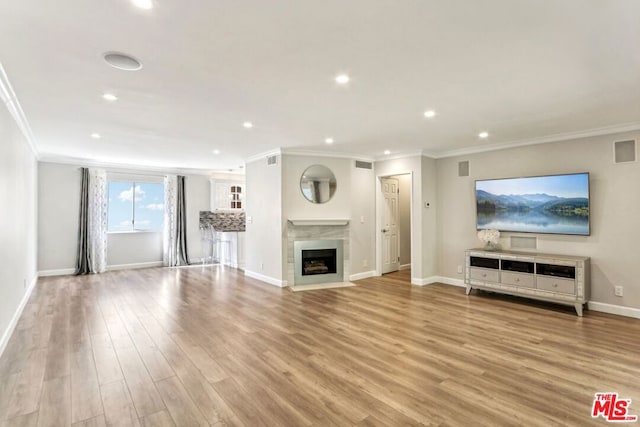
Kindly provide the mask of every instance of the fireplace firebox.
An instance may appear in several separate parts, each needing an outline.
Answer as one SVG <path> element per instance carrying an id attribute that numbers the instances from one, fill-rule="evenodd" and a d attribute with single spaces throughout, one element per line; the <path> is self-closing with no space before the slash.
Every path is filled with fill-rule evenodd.
<path id="1" fill-rule="evenodd" d="M 343 244 L 342 240 L 300 240 L 294 242 L 294 273 L 295 285 L 324 283 L 333 282 L 343 282 Z"/>
<path id="2" fill-rule="evenodd" d="M 322 274 L 335 274 L 337 271 L 337 262 L 336 264 L 337 253 L 337 249 L 313 249 L 309 250 L 302 250 L 302 276 Z"/>

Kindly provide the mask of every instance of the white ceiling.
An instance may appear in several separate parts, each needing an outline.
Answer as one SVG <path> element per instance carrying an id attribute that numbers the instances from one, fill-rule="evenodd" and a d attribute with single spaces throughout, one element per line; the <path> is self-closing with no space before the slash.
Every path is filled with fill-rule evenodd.
<path id="1" fill-rule="evenodd" d="M 70 158 L 144 166 L 194 168 L 209 170 L 235 168 L 252 155 L 278 148 L 357 154 L 369 157 L 382 157 L 386 148 L 394 153 L 422 151 L 435 156 L 500 144 L 560 138 L 577 132 L 640 128 L 640 2 L 636 0 L 446 0 L 326 0 L 321 2 L 302 0 L 154 0 L 155 7 L 147 12 L 136 8 L 127 0 L 88 1 L 84 0 L 30 1 L 0 0 L 0 58 L 29 122 L 42 158 Z M 119 71 L 106 65 L 101 56 L 106 51 L 123 51 L 140 59 L 145 67 L 139 72 Z M 347 87 L 339 87 L 332 79 L 342 71 L 353 78 Z M 104 92 L 114 92 L 120 99 L 113 104 L 101 99 Z M 437 117 L 429 120 L 421 115 L 427 109 L 436 109 Z M 486 129 L 490 138 L 481 141 L 476 134 Z M 336 139 L 331 147 L 323 143 L 326 136 Z M 255 126 L 248 131 L 241 124 L 248 120 Z M 100 140 L 89 138 L 94 131 L 103 135 Z"/>

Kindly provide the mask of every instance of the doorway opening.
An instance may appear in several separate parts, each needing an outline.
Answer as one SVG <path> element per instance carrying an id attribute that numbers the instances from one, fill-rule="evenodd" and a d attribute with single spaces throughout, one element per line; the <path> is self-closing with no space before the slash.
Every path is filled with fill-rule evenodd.
<path id="1" fill-rule="evenodd" d="M 409 283 L 411 279 L 411 197 L 412 177 L 409 173 L 380 177 L 381 199 L 382 203 L 380 215 L 381 227 L 379 231 L 381 246 L 380 271 L 383 274 L 395 273 L 399 278 L 405 275 Z"/>

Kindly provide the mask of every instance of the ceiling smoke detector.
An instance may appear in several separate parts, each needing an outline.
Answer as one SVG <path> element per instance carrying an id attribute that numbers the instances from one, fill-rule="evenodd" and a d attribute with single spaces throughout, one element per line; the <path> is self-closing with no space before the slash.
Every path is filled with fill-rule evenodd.
<path id="1" fill-rule="evenodd" d="M 132 71 L 136 71 L 142 69 L 143 65 L 139 60 L 129 55 L 123 53 L 117 52 L 108 52 L 102 55 L 106 62 L 113 67 L 121 70 Z"/>

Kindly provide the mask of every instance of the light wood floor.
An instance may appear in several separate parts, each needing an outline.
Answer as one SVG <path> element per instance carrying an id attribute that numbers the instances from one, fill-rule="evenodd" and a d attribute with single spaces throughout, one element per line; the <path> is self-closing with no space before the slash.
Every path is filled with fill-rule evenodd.
<path id="1" fill-rule="evenodd" d="M 590 413 L 594 392 L 619 392 L 621 397 L 633 399 L 630 412 L 640 415 L 640 321 L 592 312 L 579 319 L 571 307 L 547 306 L 485 293 L 465 296 L 463 288 L 440 285 L 410 287 L 408 271 L 360 281 L 356 287 L 294 293 L 245 278 L 240 271 L 215 267 L 181 269 L 153 269 L 113 272 L 95 276 L 41 278 L 0 361 L 0 418 L 3 426 L 204 425 L 336 426 L 411 425 L 462 426 L 495 425 L 607 425 L 603 419 L 591 420 Z"/>

